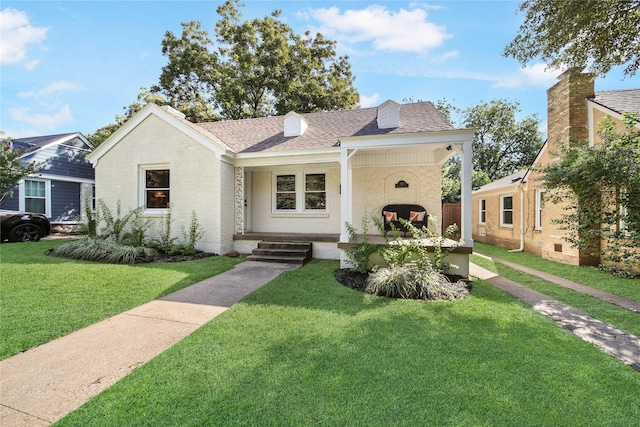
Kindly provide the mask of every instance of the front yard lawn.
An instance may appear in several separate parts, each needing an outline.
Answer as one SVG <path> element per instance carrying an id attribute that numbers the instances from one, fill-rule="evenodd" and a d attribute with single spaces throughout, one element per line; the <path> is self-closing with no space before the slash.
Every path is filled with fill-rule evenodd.
<path id="1" fill-rule="evenodd" d="M 44 255 L 45 250 L 61 245 L 65 240 L 20 243 L 5 243 L 0 246 L 0 360 L 127 310 L 232 268 L 241 260 L 224 257 L 213 257 L 181 263 L 149 264 L 131 266 L 127 265 L 111 265 L 57 258 Z"/>
<path id="2" fill-rule="evenodd" d="M 640 279 L 624 279 L 600 272 L 596 267 L 582 267 L 565 264 L 542 258 L 533 254 L 522 252 L 508 252 L 506 249 L 477 242 L 474 242 L 474 252 L 511 261 L 531 268 L 551 274 L 588 286 L 640 302 Z"/>
<path id="3" fill-rule="evenodd" d="M 300 269 L 284 273 L 59 422 L 61 426 L 179 425 L 184 426 L 221 425 L 361 425 L 365 426 L 412 425 L 534 426 L 583 425 L 613 426 L 636 425 L 640 417 L 640 373 L 562 329 L 552 321 L 485 282 L 476 281 L 469 297 L 453 302 L 430 302 L 376 297 L 339 285 L 332 276 L 339 263 L 315 260 Z"/>

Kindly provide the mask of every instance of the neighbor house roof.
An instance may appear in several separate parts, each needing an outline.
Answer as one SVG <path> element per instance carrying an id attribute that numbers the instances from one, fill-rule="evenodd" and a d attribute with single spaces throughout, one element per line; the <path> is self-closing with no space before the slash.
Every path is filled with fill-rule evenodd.
<path id="1" fill-rule="evenodd" d="M 634 113 L 640 113 L 640 88 L 638 89 L 600 91 L 595 93 L 595 96 L 587 99 L 620 114 L 625 112 Z"/>
<path id="2" fill-rule="evenodd" d="M 523 170 L 515 173 L 487 184 L 477 189 L 472 193 L 486 192 L 519 185 L 522 181 L 528 170 Z"/>
<path id="3" fill-rule="evenodd" d="M 77 148 L 91 149 L 91 147 L 85 137 L 80 132 L 75 132 L 73 133 L 59 134 L 53 135 L 29 137 L 12 139 L 11 142 L 12 146 L 17 149 L 23 149 L 27 153 L 42 149 L 54 144 L 64 144 L 76 138 L 80 138 L 81 144 L 85 147 L 78 147 L 77 144 L 73 145 Z"/>
<path id="4" fill-rule="evenodd" d="M 430 101 L 400 105 L 399 116 L 399 127 L 380 129 L 377 124 L 378 107 L 349 110 L 309 113 L 299 114 L 308 126 L 301 136 L 284 137 L 284 126 L 285 116 L 276 116 L 195 124 L 217 137 L 237 153 L 292 151 L 297 150 L 330 148 L 338 146 L 338 138 L 345 137 L 416 133 L 421 132 L 450 130 L 455 129 L 434 106 Z"/>
<path id="5" fill-rule="evenodd" d="M 58 145 L 60 144 L 73 146 L 75 148 L 88 151 L 92 148 L 88 140 L 79 132 L 75 132 L 71 133 L 63 133 L 55 135 L 34 136 L 23 138 L 11 139 L 11 146 L 16 149 L 20 149 L 24 150 L 23 157 L 31 154 L 35 151 L 42 150 L 53 145 Z"/>

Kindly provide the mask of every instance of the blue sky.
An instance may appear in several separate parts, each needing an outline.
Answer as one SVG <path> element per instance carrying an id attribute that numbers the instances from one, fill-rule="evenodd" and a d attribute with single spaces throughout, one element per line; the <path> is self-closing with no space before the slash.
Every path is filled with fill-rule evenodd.
<path id="1" fill-rule="evenodd" d="M 161 42 L 166 31 L 181 35 L 181 22 L 199 20 L 213 39 L 219 1 L 3 1 L 0 5 L 0 129 L 13 138 L 80 131 L 86 134 L 115 121 L 114 117 L 135 100 L 141 88 L 155 85 L 166 60 L 161 53 Z M 500 98 L 520 102 L 519 119 L 536 113 L 546 126 L 546 90 L 554 84 L 558 71 L 546 71 L 543 63 L 532 63 L 523 69 L 516 60 L 501 56 L 502 49 L 515 36 L 523 18 L 517 11 L 519 2 L 472 0 L 420 2 L 392 1 L 266 1 L 247 1 L 241 10 L 244 18 L 263 17 L 275 9 L 282 9 L 282 18 L 299 34 L 311 29 L 337 41 L 339 54 L 348 54 L 362 106 L 376 106 L 389 99 L 401 102 L 405 99 L 436 101 L 443 98 L 460 108 Z M 619 66 L 604 78 L 596 80 L 596 91 L 640 87 L 638 76 L 624 79 Z"/>

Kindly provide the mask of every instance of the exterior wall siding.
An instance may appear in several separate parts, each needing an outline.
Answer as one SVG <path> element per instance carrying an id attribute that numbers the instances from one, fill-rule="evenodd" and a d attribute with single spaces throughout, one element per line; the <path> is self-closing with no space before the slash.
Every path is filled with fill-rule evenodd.
<path id="1" fill-rule="evenodd" d="M 101 199 L 114 210 L 119 200 L 124 213 L 141 205 L 140 168 L 145 165 L 168 165 L 170 172 L 170 191 L 172 226 L 172 235 L 182 241 L 182 229 L 188 230 L 190 223 L 192 211 L 195 211 L 199 222 L 205 230 L 205 235 L 197 244 L 198 249 L 209 252 L 220 253 L 233 242 L 222 242 L 221 223 L 232 223 L 231 211 L 221 211 L 227 202 L 222 200 L 222 188 L 233 188 L 233 182 L 219 182 L 227 176 L 221 173 L 221 163 L 216 158 L 213 152 L 157 117 L 152 115 L 142 122 L 110 150 L 109 154 L 102 157 L 96 167 L 96 198 Z M 156 235 L 164 218 L 163 213 L 148 215 L 153 221 L 153 228 L 151 233 Z"/>
<path id="2" fill-rule="evenodd" d="M 87 180 L 93 180 L 96 175 L 92 166 L 84 157 L 88 154 L 88 150 L 82 150 L 65 145 L 59 144 L 36 152 L 23 158 L 22 162 L 45 162 L 39 173 L 50 175 L 56 175 L 61 177 L 76 178 Z"/>
<path id="3" fill-rule="evenodd" d="M 76 223 L 81 214 L 80 205 L 80 184 L 72 182 L 51 181 L 51 217 L 50 219 L 52 223 Z"/>

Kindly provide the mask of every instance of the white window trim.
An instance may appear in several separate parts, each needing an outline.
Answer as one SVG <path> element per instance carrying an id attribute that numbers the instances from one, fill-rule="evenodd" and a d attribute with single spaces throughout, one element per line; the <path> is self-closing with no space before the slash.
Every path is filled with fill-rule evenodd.
<path id="1" fill-rule="evenodd" d="M 542 229 L 542 210 L 543 196 L 547 190 L 544 189 L 535 189 L 535 219 L 534 230 L 541 231 Z"/>
<path id="2" fill-rule="evenodd" d="M 25 192 L 25 181 L 37 181 L 45 183 L 45 215 L 50 219 L 52 215 L 51 206 L 51 180 L 44 179 L 30 178 L 26 178 L 19 182 L 19 211 L 26 211 Z"/>
<path id="3" fill-rule="evenodd" d="M 500 227 L 511 228 L 513 228 L 514 213 L 513 204 L 513 194 L 503 194 L 505 195 L 500 195 Z M 508 197 L 511 197 L 512 201 L 512 206 L 511 210 L 512 214 L 512 223 L 510 224 L 504 223 L 504 211 L 505 213 L 504 204 L 504 199 Z"/>
<path id="4" fill-rule="evenodd" d="M 478 204 L 479 211 L 478 209 L 479 214 L 478 219 L 478 223 L 482 225 L 486 225 L 486 198 L 483 198 L 479 199 L 479 206 Z M 482 221 L 482 214 L 484 211 L 485 221 Z M 484 210 L 482 207 L 483 201 L 485 205 Z"/>
<path id="5" fill-rule="evenodd" d="M 144 206 L 143 215 L 165 215 L 169 214 L 169 209 L 165 208 L 146 208 L 146 170 L 169 170 L 170 178 L 170 185 L 169 190 L 171 193 L 171 171 L 170 166 L 167 162 L 167 164 L 149 164 L 139 165 L 139 206 Z"/>
<path id="6" fill-rule="evenodd" d="M 328 175 L 326 171 L 278 171 L 272 173 L 272 214 L 278 216 L 312 216 L 317 215 L 326 216 L 328 213 L 328 202 L 327 179 Z M 325 177 L 325 196 L 327 205 L 325 209 L 305 209 L 305 189 L 306 175 L 313 175 L 315 174 L 323 174 Z M 276 200 L 277 177 L 284 175 L 295 175 L 296 209 L 294 210 L 278 210 Z"/>

